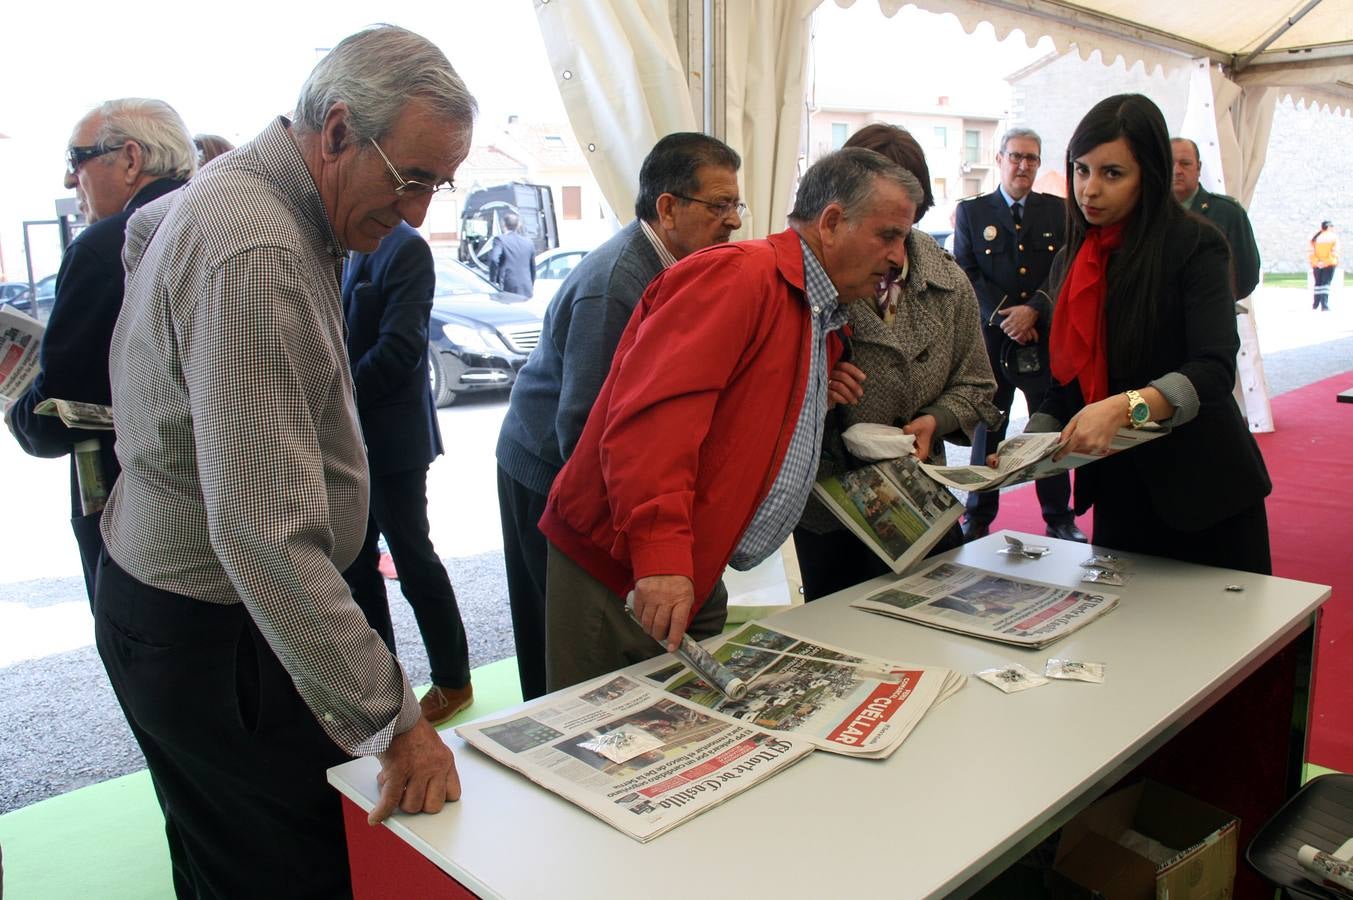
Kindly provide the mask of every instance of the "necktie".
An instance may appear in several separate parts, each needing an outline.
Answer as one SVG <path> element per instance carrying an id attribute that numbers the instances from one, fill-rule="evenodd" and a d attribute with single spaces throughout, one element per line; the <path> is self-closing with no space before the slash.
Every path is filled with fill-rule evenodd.
<path id="1" fill-rule="evenodd" d="M 1011 205 L 1012 217 L 1017 230 L 1020 229 L 1022 221 L 1022 204 L 1017 202 Z"/>

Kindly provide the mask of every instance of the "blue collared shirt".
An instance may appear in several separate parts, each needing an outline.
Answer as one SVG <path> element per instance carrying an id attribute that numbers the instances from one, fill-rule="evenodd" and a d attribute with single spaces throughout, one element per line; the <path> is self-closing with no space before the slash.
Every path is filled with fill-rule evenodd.
<path id="1" fill-rule="evenodd" d="M 810 309 L 811 335 L 811 356 L 804 400 L 780 471 L 738 544 L 730 562 L 733 568 L 744 571 L 756 566 L 782 545 L 798 522 L 812 490 L 821 449 L 822 432 L 828 407 L 827 393 L 828 379 L 827 334 L 842 327 L 847 320 L 847 309 L 839 300 L 836 289 L 810 248 L 801 238 L 805 279 L 805 300 Z"/>

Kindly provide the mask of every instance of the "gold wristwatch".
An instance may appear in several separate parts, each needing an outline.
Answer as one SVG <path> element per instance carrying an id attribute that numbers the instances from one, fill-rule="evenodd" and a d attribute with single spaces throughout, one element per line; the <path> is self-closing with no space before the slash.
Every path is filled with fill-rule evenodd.
<path id="1" fill-rule="evenodd" d="M 1138 391 L 1129 389 L 1126 393 L 1128 404 L 1128 420 L 1132 428 L 1139 429 L 1150 423 L 1150 407 Z"/>

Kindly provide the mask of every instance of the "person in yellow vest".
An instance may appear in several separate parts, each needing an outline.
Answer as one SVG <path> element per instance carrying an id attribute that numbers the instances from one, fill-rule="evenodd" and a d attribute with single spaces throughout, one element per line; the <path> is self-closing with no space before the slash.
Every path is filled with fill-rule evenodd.
<path id="1" fill-rule="evenodd" d="M 1311 237 L 1310 246 L 1309 262 L 1313 270 L 1314 284 L 1313 310 L 1317 309 L 1328 311 L 1328 301 L 1330 285 L 1339 262 L 1339 239 L 1329 220 L 1321 222 L 1320 230 Z"/>

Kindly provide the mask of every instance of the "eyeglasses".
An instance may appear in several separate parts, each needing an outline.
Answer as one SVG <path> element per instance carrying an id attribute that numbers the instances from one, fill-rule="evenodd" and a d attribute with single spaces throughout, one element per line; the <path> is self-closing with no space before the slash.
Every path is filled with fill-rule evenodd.
<path id="1" fill-rule="evenodd" d="M 1030 154 L 1018 152 L 1010 152 L 1003 154 L 1013 165 L 1017 167 L 1026 162 L 1032 166 L 1036 166 L 1040 164 L 1042 158 L 1037 154 Z"/>
<path id="2" fill-rule="evenodd" d="M 441 185 L 431 185 L 417 181 L 404 179 L 395 168 L 374 139 L 368 139 L 380 156 L 396 183 L 394 191 L 397 197 L 403 197 L 408 195 L 420 198 L 425 197 L 430 197 L 441 191 L 455 192 L 455 184 L 449 181 Z"/>
<path id="3" fill-rule="evenodd" d="M 672 192 L 672 196 L 685 201 L 699 203 L 711 209 L 719 219 L 727 218 L 734 211 L 740 218 L 746 215 L 748 208 L 746 203 L 737 200 L 717 201 L 709 201 Z"/>
<path id="4" fill-rule="evenodd" d="M 67 171 L 68 175 L 74 176 L 82 165 L 91 159 L 122 149 L 123 144 L 111 146 L 92 145 L 86 146 L 71 146 L 66 150 Z"/>

